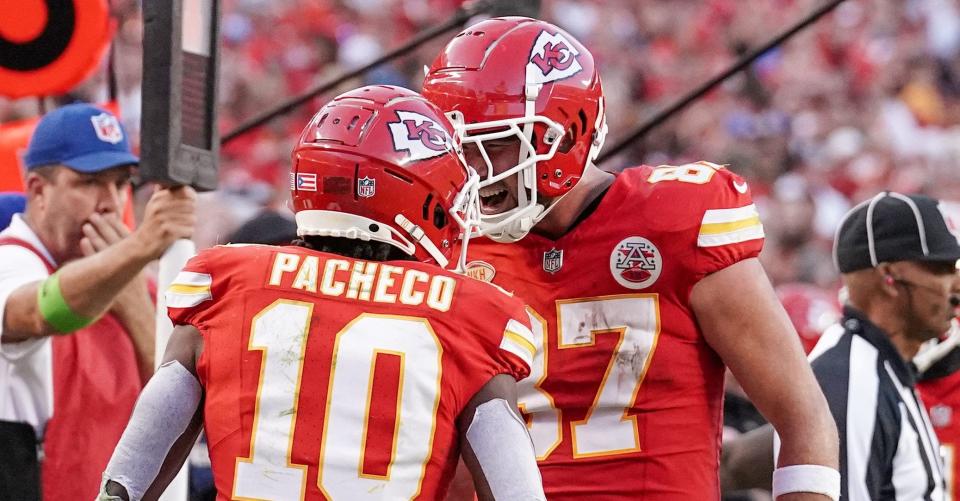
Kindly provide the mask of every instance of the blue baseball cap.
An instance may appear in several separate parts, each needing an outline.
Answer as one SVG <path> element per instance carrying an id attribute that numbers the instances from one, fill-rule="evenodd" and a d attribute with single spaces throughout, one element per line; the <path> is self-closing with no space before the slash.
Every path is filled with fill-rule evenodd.
<path id="1" fill-rule="evenodd" d="M 118 119 L 111 113 L 95 106 L 84 103 L 76 103 L 59 108 L 47 114 L 40 120 L 31 137 L 24 159 L 28 171 L 37 167 L 49 165 L 62 164 L 78 172 L 93 173 L 121 166 L 139 163 L 139 158 L 131 153 L 128 137 Z"/>

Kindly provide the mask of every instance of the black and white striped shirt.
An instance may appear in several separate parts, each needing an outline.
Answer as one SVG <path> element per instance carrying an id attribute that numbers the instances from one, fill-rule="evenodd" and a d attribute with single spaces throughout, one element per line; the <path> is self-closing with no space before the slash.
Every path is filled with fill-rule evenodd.
<path id="1" fill-rule="evenodd" d="M 940 501 L 945 499 L 944 475 L 938 442 L 924 408 L 914 388 L 916 379 L 915 369 L 901 358 L 886 334 L 855 309 L 846 307 L 842 321 L 825 332 L 811 354 L 812 366 L 838 427 L 840 438 L 841 501 L 908 500 Z"/>

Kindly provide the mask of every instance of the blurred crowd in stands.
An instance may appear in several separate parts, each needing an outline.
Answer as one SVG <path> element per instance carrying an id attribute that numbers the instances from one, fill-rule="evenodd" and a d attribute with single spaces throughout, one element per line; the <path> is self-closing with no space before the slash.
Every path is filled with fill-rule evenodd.
<path id="1" fill-rule="evenodd" d="M 775 283 L 807 282 L 832 291 L 838 281 L 830 259 L 830 242 L 840 217 L 853 204 L 884 188 L 960 201 L 960 3 L 956 0 L 848 0 L 829 16 L 760 59 L 749 72 L 733 78 L 601 166 L 614 171 L 636 163 L 677 164 L 703 159 L 726 164 L 749 180 L 765 221 L 767 239 L 763 259 Z M 544 0 L 541 17 L 566 28 L 595 53 L 605 82 L 611 143 L 629 132 L 632 127 L 821 4 L 821 0 Z M 223 0 L 220 128 L 223 132 L 342 71 L 356 67 L 397 46 L 421 30 L 448 19 L 462 2 L 455 0 Z M 225 241 L 234 230 L 262 208 L 285 208 L 289 153 L 305 121 L 334 92 L 223 146 L 221 190 L 203 197 L 198 242 L 201 248 Z M 111 0 L 117 23 L 115 51 L 119 103 L 125 124 L 135 133 L 139 120 L 142 23 L 137 0 Z M 362 83 L 391 83 L 418 89 L 423 68 L 447 39 L 442 38 L 368 74 Z M 36 100 L 0 101 L 0 121 L 37 114 Z M 100 72 L 77 90 L 77 96 L 98 102 L 106 99 L 105 72 Z"/>

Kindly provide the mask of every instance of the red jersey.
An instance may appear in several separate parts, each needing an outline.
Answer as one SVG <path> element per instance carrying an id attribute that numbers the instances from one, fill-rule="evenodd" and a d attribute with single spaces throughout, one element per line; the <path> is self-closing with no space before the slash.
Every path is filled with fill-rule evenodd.
<path id="1" fill-rule="evenodd" d="M 218 499 L 441 499 L 455 470 L 459 449 L 455 420 L 477 391 L 497 374 L 509 374 L 519 380 L 527 376 L 535 350 L 523 304 L 493 286 L 415 261 L 367 262 L 295 247 L 229 246 L 207 250 L 190 260 L 167 293 L 170 316 L 175 324 L 191 324 L 201 331 L 205 346 L 196 366 L 205 392 L 204 419 Z"/>
<path id="2" fill-rule="evenodd" d="M 687 299 L 693 286 L 706 275 L 760 253 L 764 232 L 744 180 L 722 167 L 704 162 L 676 167 L 636 167 L 620 173 L 592 213 L 561 238 L 554 241 L 532 233 L 516 244 L 499 244 L 485 240 L 472 242 L 468 275 L 488 279 L 526 301 L 530 307 L 534 338 L 541 349 L 534 361 L 530 377 L 520 383 L 520 402 L 533 438 L 548 499 L 592 499 L 701 500 L 719 499 L 718 465 L 721 430 L 724 365 L 716 353 L 706 344 Z"/>
<path id="3" fill-rule="evenodd" d="M 957 479 L 960 478 L 960 464 L 957 457 L 957 449 L 960 444 L 960 347 L 954 347 L 933 363 L 921 374 L 917 386 L 941 446 L 942 455 L 944 460 L 944 474 L 949 495 L 947 499 L 958 499 Z M 955 335 L 960 335 L 960 327 L 955 327 L 956 331 Z"/>

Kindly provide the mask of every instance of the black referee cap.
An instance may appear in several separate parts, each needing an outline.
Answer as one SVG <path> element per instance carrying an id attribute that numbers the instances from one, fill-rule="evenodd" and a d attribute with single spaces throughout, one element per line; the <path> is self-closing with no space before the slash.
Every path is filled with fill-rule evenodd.
<path id="1" fill-rule="evenodd" d="M 897 261 L 956 262 L 960 259 L 960 245 L 955 235 L 949 230 L 943 214 L 936 199 L 920 195 L 905 195 L 894 192 L 883 192 L 856 206 L 843 218 L 834 243 L 834 261 L 841 273 L 847 273 L 863 269 L 876 267 L 879 263 Z"/>

